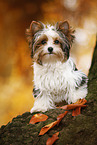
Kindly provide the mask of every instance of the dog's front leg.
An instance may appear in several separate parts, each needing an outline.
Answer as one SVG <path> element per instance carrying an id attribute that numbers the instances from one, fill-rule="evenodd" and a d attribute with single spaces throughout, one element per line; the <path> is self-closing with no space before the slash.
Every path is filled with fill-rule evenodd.
<path id="1" fill-rule="evenodd" d="M 40 111 L 44 112 L 50 109 L 54 109 L 55 107 L 54 103 L 50 95 L 49 95 L 44 92 L 42 93 L 40 93 L 37 97 L 36 99 L 35 97 L 35 100 L 34 105 L 30 111 L 31 113 Z"/>

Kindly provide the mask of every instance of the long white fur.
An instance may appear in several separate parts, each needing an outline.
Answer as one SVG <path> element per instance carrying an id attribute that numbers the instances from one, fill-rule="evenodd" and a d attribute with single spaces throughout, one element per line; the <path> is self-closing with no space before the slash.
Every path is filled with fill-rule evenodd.
<path id="1" fill-rule="evenodd" d="M 55 104 L 64 100 L 67 102 L 68 102 L 68 104 L 76 102 L 79 99 L 85 98 L 87 94 L 87 81 L 82 87 L 80 84 L 82 80 L 82 77 L 86 77 L 86 75 L 80 71 L 75 71 L 75 65 L 73 61 L 69 56 L 69 58 L 68 60 L 64 62 L 61 59 L 63 58 L 59 58 L 55 55 L 50 55 L 48 54 L 42 58 L 42 65 L 41 65 L 36 62 L 35 61 L 33 65 L 34 69 L 34 83 L 35 89 L 39 89 L 41 91 L 35 99 L 34 105 L 30 112 L 41 111 L 45 112 L 46 111 L 50 109 L 54 109 L 56 107 Z M 60 37 L 57 32 L 53 31 L 54 27 L 50 26 L 48 26 L 48 27 L 44 29 L 38 37 L 36 37 L 35 41 L 36 41 L 41 38 L 43 34 L 47 35 L 48 39 L 47 44 L 43 46 L 45 47 L 43 49 L 44 53 L 47 53 L 48 51 L 48 47 L 53 47 L 55 53 L 59 51 L 60 52 L 63 54 L 62 50 L 59 46 L 55 45 L 53 41 L 55 37 Z M 76 87 L 78 87 L 78 88 L 77 90 Z"/>
<path id="2" fill-rule="evenodd" d="M 85 76 L 85 74 L 80 71 L 74 71 L 75 67 L 75 65 L 70 57 L 65 63 L 63 63 L 59 61 L 56 63 L 48 64 L 40 65 L 35 62 L 34 63 L 34 84 L 36 89 L 40 89 L 40 93 L 35 100 L 35 102 L 33 108 L 32 107 L 31 112 L 38 111 L 43 111 L 43 112 L 48 110 L 49 109 L 53 109 L 55 108 L 55 104 L 56 102 L 60 102 L 64 100 L 67 102 L 68 102 L 68 104 L 76 102 L 77 100 L 81 98 L 81 99 L 86 97 L 87 93 L 87 85 L 86 83 L 82 86 L 77 89 L 76 90 L 77 84 L 79 85 L 81 81 L 83 76 Z"/>

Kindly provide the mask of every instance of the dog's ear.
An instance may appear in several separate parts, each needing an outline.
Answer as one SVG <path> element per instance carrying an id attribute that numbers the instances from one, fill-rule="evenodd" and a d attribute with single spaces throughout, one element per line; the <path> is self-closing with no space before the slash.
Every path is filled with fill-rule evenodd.
<path id="1" fill-rule="evenodd" d="M 26 36 L 29 43 L 29 46 L 31 49 L 32 45 L 32 40 L 36 32 L 37 32 L 43 29 L 44 27 L 44 25 L 40 22 L 32 21 L 30 25 L 30 28 L 28 29 L 26 29 Z"/>
<path id="2" fill-rule="evenodd" d="M 74 37 L 72 34 L 75 32 L 71 30 L 68 22 L 66 21 L 62 21 L 64 22 L 61 21 L 59 22 L 57 22 L 56 27 L 57 31 L 61 31 L 61 32 L 66 35 L 64 36 L 68 36 L 66 37 L 71 41 L 73 41 Z"/>
<path id="3" fill-rule="evenodd" d="M 70 27 L 68 22 L 66 21 L 62 21 L 64 22 L 61 21 L 59 22 L 57 22 L 56 27 L 57 30 L 61 31 L 66 35 L 67 35 L 69 31 L 69 27 Z"/>
<path id="4" fill-rule="evenodd" d="M 33 36 L 36 32 L 37 32 L 43 29 L 44 27 L 42 23 L 40 22 L 32 21 L 30 25 L 30 29 L 32 33 Z"/>

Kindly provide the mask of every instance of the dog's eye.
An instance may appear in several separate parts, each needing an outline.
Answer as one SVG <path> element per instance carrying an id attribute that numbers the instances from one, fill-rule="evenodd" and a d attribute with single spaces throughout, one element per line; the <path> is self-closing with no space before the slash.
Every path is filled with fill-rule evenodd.
<path id="1" fill-rule="evenodd" d="M 59 44 L 59 40 L 55 40 L 54 42 L 55 44 Z"/>
<path id="2" fill-rule="evenodd" d="M 42 40 L 41 43 L 42 44 L 46 44 L 46 40 Z"/>

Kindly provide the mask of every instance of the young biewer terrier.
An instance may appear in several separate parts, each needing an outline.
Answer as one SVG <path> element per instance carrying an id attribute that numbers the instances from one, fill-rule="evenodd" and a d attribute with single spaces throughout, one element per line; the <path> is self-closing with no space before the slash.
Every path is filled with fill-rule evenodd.
<path id="1" fill-rule="evenodd" d="M 69 56 L 69 52 L 74 38 L 73 32 L 70 27 L 67 21 L 59 22 L 54 26 L 47 25 L 47 26 L 40 22 L 32 21 L 30 28 L 26 30 L 26 33 L 29 44 L 29 46 L 31 49 L 31 55 L 33 59 L 34 75 L 34 85 L 33 94 L 35 98 L 35 100 L 34 105 L 30 112 L 42 111 L 44 112 L 50 109 L 52 109 L 56 108 L 55 104 L 61 102 L 65 100 L 68 104 L 73 103 L 74 103 L 78 100 L 86 97 L 87 93 L 87 76 L 82 72 L 77 69 L 73 61 Z"/>

